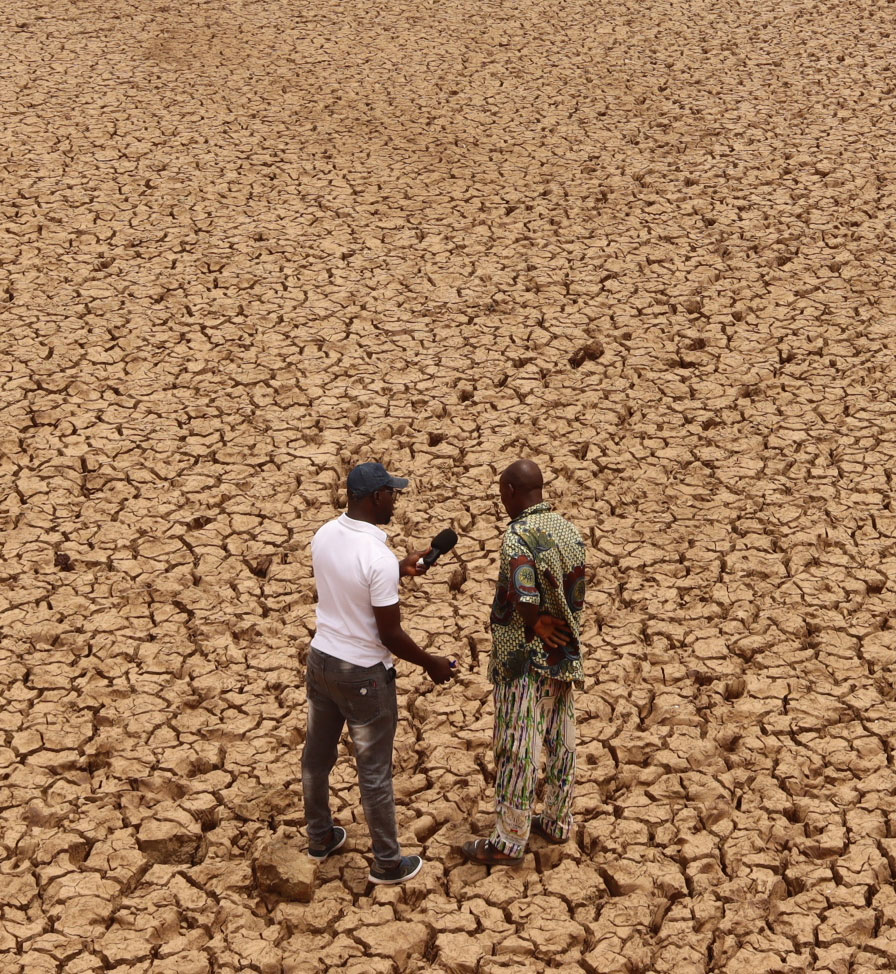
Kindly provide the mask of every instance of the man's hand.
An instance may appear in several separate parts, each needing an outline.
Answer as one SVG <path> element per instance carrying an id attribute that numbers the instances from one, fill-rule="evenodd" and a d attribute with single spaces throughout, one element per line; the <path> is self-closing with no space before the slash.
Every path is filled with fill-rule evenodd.
<path id="1" fill-rule="evenodd" d="M 418 564 L 422 558 L 432 550 L 431 547 L 423 551 L 409 553 L 406 557 L 399 562 L 400 572 L 400 577 L 411 577 L 425 574 L 428 570 L 430 566 L 423 564 Z"/>
<path id="2" fill-rule="evenodd" d="M 457 673 L 457 666 L 456 661 L 430 655 L 425 666 L 426 671 L 435 684 L 441 684 L 445 683 L 452 679 Z"/>
<path id="3" fill-rule="evenodd" d="M 563 620 L 547 614 L 540 614 L 533 627 L 535 633 L 549 649 L 555 649 L 566 645 L 572 637 L 572 633 L 567 623 Z"/>

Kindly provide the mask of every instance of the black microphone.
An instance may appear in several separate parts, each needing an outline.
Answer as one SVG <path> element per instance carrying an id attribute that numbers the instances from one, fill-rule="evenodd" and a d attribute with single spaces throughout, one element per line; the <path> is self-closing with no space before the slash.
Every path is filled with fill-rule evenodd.
<path id="1" fill-rule="evenodd" d="M 458 535 L 450 527 L 441 531 L 431 542 L 431 550 L 421 559 L 419 563 L 428 567 L 433 565 L 439 557 L 452 549 L 458 543 Z"/>

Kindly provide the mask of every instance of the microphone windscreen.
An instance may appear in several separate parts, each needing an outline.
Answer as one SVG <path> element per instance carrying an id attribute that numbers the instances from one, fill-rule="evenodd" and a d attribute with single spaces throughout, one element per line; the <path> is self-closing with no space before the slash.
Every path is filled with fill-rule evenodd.
<path id="1" fill-rule="evenodd" d="M 431 547 L 443 554 L 452 549 L 458 543 L 458 536 L 454 530 L 448 528 L 441 531 L 431 542 Z"/>
<path id="2" fill-rule="evenodd" d="M 457 544 L 458 536 L 451 528 L 442 530 L 431 542 L 431 549 L 421 560 L 423 565 L 431 567 L 440 556 L 450 550 Z"/>

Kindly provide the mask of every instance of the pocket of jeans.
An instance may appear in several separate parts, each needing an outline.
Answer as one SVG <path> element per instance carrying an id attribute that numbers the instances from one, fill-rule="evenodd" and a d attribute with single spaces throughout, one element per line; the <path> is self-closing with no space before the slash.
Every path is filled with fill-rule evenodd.
<path id="1" fill-rule="evenodd" d="M 340 698 L 341 708 L 347 719 L 357 723 L 365 723 L 374 719 L 381 713 L 382 687 L 378 680 L 368 679 L 369 680 L 339 682 L 336 684 Z"/>
<path id="2" fill-rule="evenodd" d="M 319 661 L 310 656 L 306 664 L 306 684 L 313 686 L 321 692 L 325 692 L 326 684 L 326 677 L 324 668 Z"/>

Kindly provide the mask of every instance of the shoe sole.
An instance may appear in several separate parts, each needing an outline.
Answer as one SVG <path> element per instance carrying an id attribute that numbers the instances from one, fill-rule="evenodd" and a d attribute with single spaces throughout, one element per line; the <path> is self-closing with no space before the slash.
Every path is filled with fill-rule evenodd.
<path id="1" fill-rule="evenodd" d="M 413 871 L 399 878 L 394 879 L 382 878 L 378 878 L 371 872 L 368 878 L 369 882 L 376 885 L 397 885 L 405 882 L 415 877 L 422 869 L 424 863 L 421 858 L 419 862 Z"/>
<path id="2" fill-rule="evenodd" d="M 462 852 L 465 861 L 471 864 L 489 867 L 498 867 L 519 868 L 524 865 L 525 855 L 518 858 L 500 859 L 483 859 L 467 855 Z"/>
<path id="3" fill-rule="evenodd" d="M 342 837 L 337 843 L 328 849 L 322 854 L 316 855 L 309 850 L 308 855 L 313 861 L 320 862 L 324 861 L 331 855 L 338 851 L 345 844 L 347 837 L 347 831 L 337 826 L 335 828 L 342 832 Z"/>

